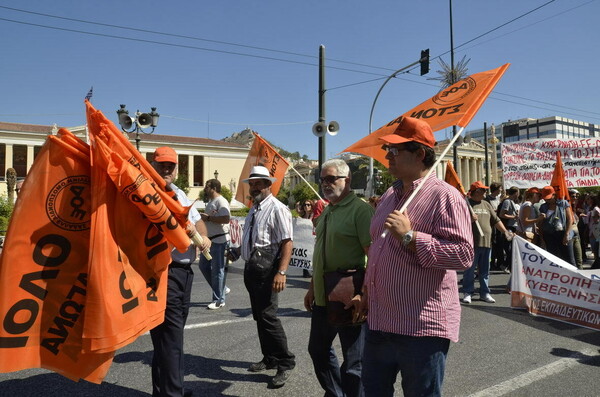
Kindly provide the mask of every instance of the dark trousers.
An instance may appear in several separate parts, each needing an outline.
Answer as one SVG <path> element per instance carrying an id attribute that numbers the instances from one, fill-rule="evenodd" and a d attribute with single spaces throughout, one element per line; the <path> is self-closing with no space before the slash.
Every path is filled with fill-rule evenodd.
<path id="1" fill-rule="evenodd" d="M 257 324 L 258 336 L 263 357 L 264 362 L 268 364 L 276 364 L 279 370 L 289 370 L 295 368 L 295 356 L 288 349 L 287 338 L 281 322 L 277 316 L 278 302 L 278 293 L 273 292 L 272 287 L 274 276 L 274 271 L 266 277 L 256 277 L 249 274 L 246 266 L 244 273 L 244 281 L 246 288 L 249 293 L 253 317 Z"/>
<path id="2" fill-rule="evenodd" d="M 404 397 L 421 396 L 441 396 L 442 385 L 444 376 L 445 364 L 450 341 L 444 338 L 430 337 L 414 337 L 378 331 L 367 330 L 363 359 L 362 377 L 366 396 L 371 397 L 393 397 L 397 374 L 400 372 L 402 379 L 402 388 Z"/>
<path id="3" fill-rule="evenodd" d="M 543 238 L 546 244 L 546 250 L 554 255 L 558 257 L 566 262 L 570 263 L 575 266 L 575 263 L 571 263 L 572 240 L 570 240 L 568 245 L 563 245 L 564 231 L 556 231 L 554 232 L 544 232 Z"/>
<path id="4" fill-rule="evenodd" d="M 492 231 L 492 250 L 490 266 L 491 269 L 500 269 L 504 264 L 504 255 L 502 239 L 504 235 L 494 228 Z"/>
<path id="5" fill-rule="evenodd" d="M 364 325 L 341 327 L 335 327 L 328 324 L 326 307 L 313 305 L 308 350 L 312 360 L 316 376 L 327 397 L 344 397 L 363 396 L 364 394 L 361 378 L 362 362 L 362 355 L 364 344 Z M 340 369 L 336 354 L 332 344 L 337 334 L 339 337 L 344 361 Z"/>
<path id="6" fill-rule="evenodd" d="M 184 391 L 183 385 L 184 369 L 184 357 L 183 346 L 184 328 L 189 310 L 193 277 L 193 270 L 189 267 L 169 267 L 168 274 L 167 298 L 164 322 L 150 331 L 154 352 L 152 362 L 152 372 L 153 396 L 182 396 Z"/>

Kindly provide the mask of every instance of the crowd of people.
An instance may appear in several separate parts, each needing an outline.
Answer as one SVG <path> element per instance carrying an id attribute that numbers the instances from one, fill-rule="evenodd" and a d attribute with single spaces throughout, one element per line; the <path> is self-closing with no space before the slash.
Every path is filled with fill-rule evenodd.
<path id="1" fill-rule="evenodd" d="M 528 188 L 522 192 L 516 187 L 511 187 L 503 195 L 501 185 L 493 182 L 489 188 L 489 193 L 485 198 L 497 212 L 498 216 L 506 228 L 579 269 L 583 269 L 584 261 L 594 259 L 591 267 L 595 269 L 600 267 L 599 253 L 600 219 L 599 196 L 592 194 L 581 194 L 576 188 L 569 189 L 567 199 L 560 199 L 553 186 Z M 504 233 L 494 233 L 492 247 L 491 268 L 511 272 L 511 243 Z M 587 251 L 593 256 L 588 258 Z"/>
<path id="2" fill-rule="evenodd" d="M 301 200 L 295 208 L 300 217 L 311 220 L 314 226 L 315 242 L 311 280 L 303 304 L 311 314 L 308 350 L 317 380 L 327 396 L 391 396 L 399 373 L 404 396 L 441 395 L 447 355 L 452 342 L 458 342 L 461 314 L 460 303 L 471 304 L 475 290 L 475 278 L 479 278 L 479 300 L 494 304 L 489 287 L 490 267 L 511 272 L 511 240 L 515 234 L 543 247 L 560 258 L 581 268 L 589 247 L 598 265 L 600 238 L 600 210 L 597 197 L 570 190 L 570 200 L 559 200 L 553 187 L 531 188 L 521 194 L 519 188 L 509 188 L 504 195 L 501 184 L 491 183 L 489 187 L 478 181 L 471 185 L 466 199 L 457 189 L 437 178 L 432 169 L 435 162 L 435 138 L 428 123 L 408 117 L 397 120 L 394 133 L 380 138 L 395 182 L 381 197 L 361 201 L 350 189 L 352 174 L 343 160 L 329 160 L 321 167 L 320 186 L 326 201 Z M 261 165 L 252 168 L 247 180 L 253 202 L 245 221 L 240 250 L 244 264 L 244 280 L 257 329 L 261 359 L 247 367 L 250 372 L 277 370 L 269 382 L 271 387 L 283 387 L 293 372 L 297 360 L 289 348 L 286 333 L 277 315 L 278 297 L 285 289 L 293 242 L 292 212 L 272 195 L 271 186 L 277 180 Z M 210 309 L 224 308 L 226 291 L 222 260 L 227 242 L 228 205 L 220 195 L 220 185 L 216 179 L 206 182 L 207 210 L 203 215 L 190 214 L 190 218 L 207 241 L 205 246 L 213 255 L 213 260 L 201 259 L 201 269 L 212 290 Z M 188 289 L 178 286 L 178 300 L 167 301 L 167 311 L 177 309 L 178 320 L 169 325 L 179 338 L 172 342 L 154 330 L 155 358 L 153 362 L 154 395 L 190 395 L 183 388 L 181 338 L 189 304 Z M 332 321 L 330 301 L 331 294 L 328 274 L 354 272 L 364 277 L 344 302 L 344 309 L 351 312 L 351 321 L 341 324 Z M 154 163 L 165 179 L 172 178 L 177 159 L 169 150 L 162 158 L 158 148 Z M 177 257 L 175 251 L 169 271 L 169 293 L 171 297 L 171 273 L 180 274 L 189 282 L 189 261 Z M 343 362 L 339 363 L 333 345 L 336 336 L 340 340 Z M 463 272 L 462 288 L 463 296 L 459 297 L 458 272 Z M 179 352 L 168 360 L 163 359 L 170 349 Z M 174 160 L 173 164 L 160 164 L 166 159 Z"/>

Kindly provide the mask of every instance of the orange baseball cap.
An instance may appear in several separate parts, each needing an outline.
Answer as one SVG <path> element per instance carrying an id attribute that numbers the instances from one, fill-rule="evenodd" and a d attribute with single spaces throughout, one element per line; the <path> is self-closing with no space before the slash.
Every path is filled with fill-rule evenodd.
<path id="1" fill-rule="evenodd" d="M 472 183 L 470 187 L 470 191 L 474 191 L 477 189 L 489 189 L 489 187 L 484 185 L 481 181 L 477 181 L 473 183 Z"/>
<path id="2" fill-rule="evenodd" d="M 541 193 L 542 199 L 547 200 L 551 199 L 555 193 L 555 189 L 551 186 L 547 186 L 543 188 L 542 187 Z"/>
<path id="3" fill-rule="evenodd" d="M 163 146 L 165 147 L 160 147 L 155 150 L 154 155 L 154 161 L 159 162 L 171 162 L 177 164 L 178 162 L 178 157 L 175 151 L 171 148 L 167 146 Z"/>
<path id="4" fill-rule="evenodd" d="M 435 146 L 436 142 L 431 126 L 426 122 L 417 118 L 407 117 L 402 117 L 398 123 L 397 127 L 393 134 L 383 136 L 378 138 L 386 142 L 394 144 L 398 144 L 412 141 L 420 143 L 432 148 Z"/>

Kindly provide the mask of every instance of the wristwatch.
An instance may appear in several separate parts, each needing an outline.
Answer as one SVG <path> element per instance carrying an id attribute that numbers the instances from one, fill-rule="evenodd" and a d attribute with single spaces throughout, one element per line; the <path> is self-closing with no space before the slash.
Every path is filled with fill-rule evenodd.
<path id="1" fill-rule="evenodd" d="M 279 270 L 278 273 L 283 276 L 286 276 L 286 272 L 281 270 Z"/>
<path id="2" fill-rule="evenodd" d="M 410 230 L 404 234 L 402 238 L 402 242 L 403 246 L 407 247 L 409 245 L 413 238 L 413 234 L 414 234 L 413 230 Z"/>

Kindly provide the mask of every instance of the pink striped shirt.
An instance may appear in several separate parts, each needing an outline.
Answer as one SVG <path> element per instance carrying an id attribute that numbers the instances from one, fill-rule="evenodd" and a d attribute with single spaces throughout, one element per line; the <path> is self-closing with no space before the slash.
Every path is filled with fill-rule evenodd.
<path id="1" fill-rule="evenodd" d="M 388 214 L 401 207 L 421 180 L 414 181 L 410 189 L 403 189 L 402 182 L 398 181 L 381 197 L 372 220 L 370 231 L 373 243 L 369 250 L 366 283 L 369 302 L 368 321 L 369 329 L 411 336 L 431 336 L 447 338 L 458 342 L 461 309 L 459 301 L 456 270 L 463 270 L 471 266 L 474 254 L 471 221 L 466 202 L 458 190 L 437 178 L 434 172 L 407 208 L 407 215 L 416 234 L 416 253 L 406 248 L 390 233 L 385 238 L 381 237 L 385 220 Z"/>

